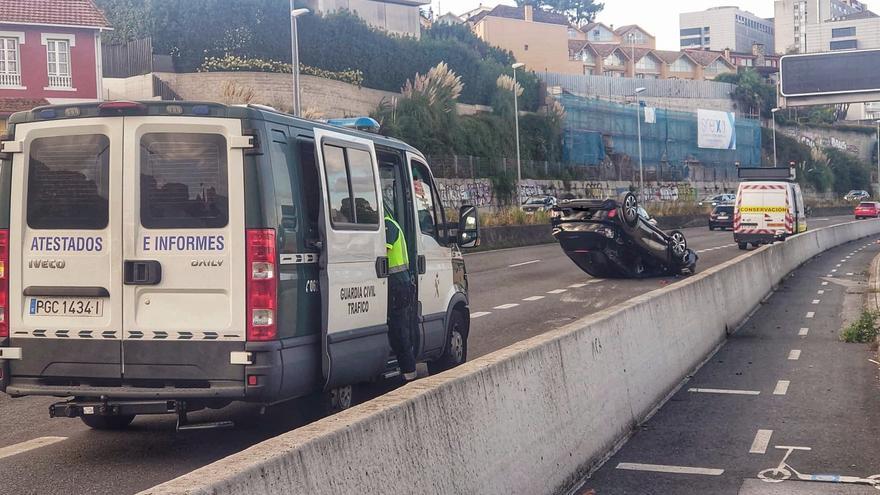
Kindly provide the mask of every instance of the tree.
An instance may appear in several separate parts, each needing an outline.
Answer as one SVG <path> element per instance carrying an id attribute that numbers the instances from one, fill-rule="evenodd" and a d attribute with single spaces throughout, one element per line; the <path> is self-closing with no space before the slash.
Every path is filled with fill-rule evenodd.
<path id="1" fill-rule="evenodd" d="M 777 100 L 776 87 L 767 82 L 755 70 L 749 69 L 740 72 L 722 74 L 715 78 L 716 82 L 730 83 L 737 86 L 732 95 L 741 113 L 755 115 L 759 114 L 765 118 L 772 118 L 771 110 L 775 107 Z"/>
<path id="2" fill-rule="evenodd" d="M 580 26 L 595 20 L 597 14 L 604 9 L 604 3 L 597 3 L 596 0 L 516 0 L 517 6 L 529 5 L 550 12 L 561 14 L 567 16 L 571 23 L 575 25 Z"/>

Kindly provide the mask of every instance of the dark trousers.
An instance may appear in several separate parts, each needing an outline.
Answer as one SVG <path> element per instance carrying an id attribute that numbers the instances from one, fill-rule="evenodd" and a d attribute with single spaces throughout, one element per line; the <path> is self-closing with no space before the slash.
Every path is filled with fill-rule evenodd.
<path id="1" fill-rule="evenodd" d="M 413 318 L 413 311 L 415 304 L 415 286 L 409 272 L 394 273 L 389 278 L 389 315 L 388 320 L 390 344 L 395 353 L 402 372 L 410 373 L 415 371 L 416 365 L 412 342 Z"/>

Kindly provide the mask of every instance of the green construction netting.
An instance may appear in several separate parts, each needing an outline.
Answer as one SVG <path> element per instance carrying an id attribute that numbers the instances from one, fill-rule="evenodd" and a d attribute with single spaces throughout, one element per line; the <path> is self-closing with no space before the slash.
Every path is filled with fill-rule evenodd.
<path id="1" fill-rule="evenodd" d="M 755 120 L 738 118 L 736 122 L 736 150 L 700 149 L 697 145 L 697 112 L 674 111 L 656 108 L 656 123 L 646 125 L 643 112 L 641 128 L 643 161 L 646 168 L 693 165 L 732 167 L 738 162 L 743 166 L 761 166 L 761 133 L 759 121 Z M 636 106 L 564 94 L 556 97 L 564 105 L 566 114 L 563 127 L 564 159 L 567 163 L 592 165 L 599 164 L 606 157 L 606 144 L 614 153 L 628 155 L 637 161 L 638 149 Z"/>

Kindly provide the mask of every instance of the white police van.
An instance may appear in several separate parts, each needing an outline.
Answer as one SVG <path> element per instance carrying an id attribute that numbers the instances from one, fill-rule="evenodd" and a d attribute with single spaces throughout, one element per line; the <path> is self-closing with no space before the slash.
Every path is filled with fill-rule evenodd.
<path id="1" fill-rule="evenodd" d="M 271 404 L 298 397 L 322 395 L 333 410 L 349 406 L 353 385 L 399 374 L 387 337 L 388 295 L 383 202 L 405 230 L 418 292 L 414 341 L 417 358 L 435 372 L 456 366 L 466 360 L 469 323 L 467 278 L 460 249 L 477 245 L 479 236 L 476 210 L 462 207 L 458 224 L 450 226 L 425 157 L 406 144 L 371 133 L 299 119 L 264 108 L 181 102 L 107 102 L 41 108 L 11 116 L 7 135 L 0 140 L 0 388 L 13 397 L 38 395 L 70 398 L 49 407 L 52 417 L 79 417 L 93 428 L 123 428 L 138 414 L 178 413 L 179 426 L 185 426 L 187 412 L 242 401 Z"/>

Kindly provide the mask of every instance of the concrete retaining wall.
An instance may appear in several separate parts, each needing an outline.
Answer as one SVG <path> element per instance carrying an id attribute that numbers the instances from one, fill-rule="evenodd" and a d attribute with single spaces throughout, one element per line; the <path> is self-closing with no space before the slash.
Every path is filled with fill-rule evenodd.
<path id="1" fill-rule="evenodd" d="M 637 425 L 707 357 L 788 272 L 826 249 L 868 235 L 880 233 L 880 221 L 862 221 L 811 231 L 782 243 L 766 246 L 669 287 L 653 291 L 559 329 L 492 353 L 451 371 L 419 381 L 347 411 L 277 437 L 145 492 L 151 494 L 296 494 L 387 493 L 390 487 L 403 487 L 406 493 L 505 494 L 560 494 L 582 476 Z"/>

